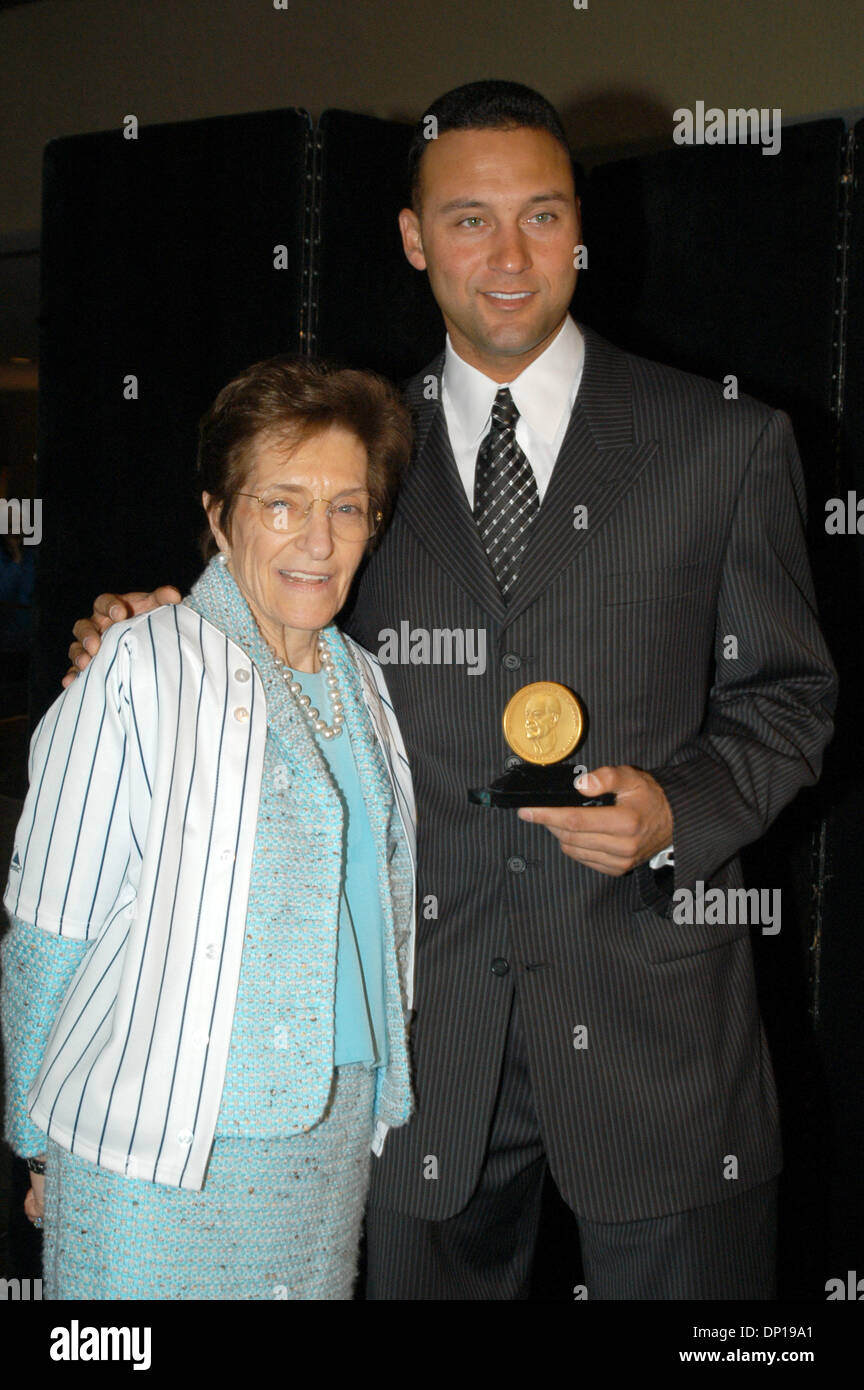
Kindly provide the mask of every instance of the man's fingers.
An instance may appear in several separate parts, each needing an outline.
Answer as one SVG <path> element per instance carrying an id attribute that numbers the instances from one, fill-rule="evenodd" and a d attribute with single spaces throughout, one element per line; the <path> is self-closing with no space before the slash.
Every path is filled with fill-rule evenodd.
<path id="1" fill-rule="evenodd" d="M 73 634 L 77 640 L 76 646 L 81 650 L 86 651 L 91 655 L 95 655 L 100 643 L 101 634 L 111 623 L 111 619 L 95 617 L 78 620 L 73 627 Z M 70 645 L 69 653 L 70 659 L 74 661 L 73 648 Z"/>
<path id="2" fill-rule="evenodd" d="M 75 677 L 89 665 L 91 658 L 80 642 L 75 642 L 69 647 L 68 654 L 71 665 L 62 681 L 63 689 L 71 684 Z"/>
<path id="3" fill-rule="evenodd" d="M 96 619 L 97 615 L 112 621 L 117 621 L 133 615 L 131 600 L 142 595 L 138 594 L 117 595 L 112 593 L 105 593 L 98 596 L 94 603 L 93 612 L 93 618 Z"/>
<path id="4" fill-rule="evenodd" d="M 612 807 L 542 807 L 520 808 L 518 815 L 524 820 L 543 826 L 558 839 L 562 852 L 574 860 L 603 873 L 622 875 L 674 840 L 673 817 L 665 794 L 652 775 L 624 764 L 618 767 L 601 767 L 581 777 L 577 789 L 593 794 L 612 791 L 618 799 Z"/>
<path id="5" fill-rule="evenodd" d="M 609 792 L 618 792 L 626 778 L 622 776 L 631 770 L 626 767 L 605 765 L 583 773 L 576 784 L 576 789 L 584 794 L 591 795 L 597 795 Z"/>
<path id="6" fill-rule="evenodd" d="M 105 620 L 100 627 L 101 632 L 110 623 L 153 610 L 165 604 L 175 604 L 181 602 L 181 595 L 175 587 L 168 585 L 158 587 L 155 591 L 133 591 L 118 595 L 110 593 L 101 594 L 94 602 L 93 621 Z"/>
<path id="7" fill-rule="evenodd" d="M 161 606 L 167 604 L 179 604 L 182 600 L 182 595 L 175 587 L 168 585 L 158 587 L 154 592 L 152 596 L 155 601 L 155 606 Z"/>
<path id="8" fill-rule="evenodd" d="M 596 858 L 572 855 L 568 856 L 581 863 L 586 867 L 609 876 L 620 877 L 629 872 L 633 866 L 627 861 L 612 861 L 602 855 Z"/>
<path id="9" fill-rule="evenodd" d="M 62 682 L 63 688 L 68 688 L 78 672 L 86 668 L 91 657 L 98 652 L 104 632 L 115 622 L 153 610 L 166 604 L 175 604 L 181 602 L 181 595 L 175 587 L 166 584 L 153 591 L 135 591 L 123 594 L 103 593 L 95 600 L 93 612 L 89 618 L 80 619 L 73 625 L 73 634 L 76 640 L 70 647 L 68 653 L 71 665 Z"/>
<path id="10" fill-rule="evenodd" d="M 553 830 L 549 831 L 557 838 L 562 849 L 567 854 L 584 862 L 591 856 L 608 859 L 611 864 L 624 864 L 631 865 L 638 850 L 638 845 L 630 840 L 611 841 L 607 838 L 598 836 L 584 837 L 575 837 Z"/>
<path id="11" fill-rule="evenodd" d="M 32 1221 L 44 1217 L 44 1188 L 40 1188 L 39 1192 L 35 1191 L 32 1184 L 25 1197 L 24 1204 L 25 1215 Z"/>
<path id="12" fill-rule="evenodd" d="M 518 814 L 521 819 L 545 826 L 555 833 L 562 832 L 573 835 L 631 836 L 638 832 L 639 824 L 638 815 L 628 807 L 617 804 L 612 806 L 596 807 L 538 807 L 520 808 Z"/>

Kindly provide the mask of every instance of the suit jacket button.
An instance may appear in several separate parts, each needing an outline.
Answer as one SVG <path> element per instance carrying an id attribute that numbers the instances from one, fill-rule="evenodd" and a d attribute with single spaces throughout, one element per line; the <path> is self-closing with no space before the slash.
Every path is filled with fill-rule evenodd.
<path id="1" fill-rule="evenodd" d="M 512 754 L 507 756 L 504 762 L 504 768 L 508 771 L 518 767 L 522 766 L 522 760 L 519 756 Z"/>
<path id="2" fill-rule="evenodd" d="M 510 857 L 507 861 L 507 868 L 513 873 L 520 873 L 525 871 L 526 867 L 526 861 L 520 856 L 516 855 Z"/>
<path id="3" fill-rule="evenodd" d="M 494 958 L 491 964 L 491 972 L 497 976 L 503 976 L 507 974 L 510 968 L 509 963 L 505 958 Z"/>
<path id="4" fill-rule="evenodd" d="M 513 671 L 520 669 L 522 662 L 520 656 L 515 653 L 506 653 L 502 658 L 502 665 L 505 669 Z"/>

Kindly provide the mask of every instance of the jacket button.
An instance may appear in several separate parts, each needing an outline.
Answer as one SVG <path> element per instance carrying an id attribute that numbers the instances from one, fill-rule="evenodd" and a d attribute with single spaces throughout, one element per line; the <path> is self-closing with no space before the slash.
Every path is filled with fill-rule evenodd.
<path id="1" fill-rule="evenodd" d="M 512 671 L 520 669 L 522 662 L 520 656 L 515 653 L 506 653 L 502 658 L 502 664 L 505 669 Z"/>
<path id="2" fill-rule="evenodd" d="M 510 968 L 509 963 L 505 958 L 498 957 L 494 959 L 491 964 L 491 972 L 497 976 L 503 976 L 507 974 Z"/>
<path id="3" fill-rule="evenodd" d="M 248 670 L 239 667 L 234 673 L 237 681 L 243 683 L 248 682 L 249 678 L 250 678 Z"/>
<path id="4" fill-rule="evenodd" d="M 180 1132 L 177 1136 L 177 1142 L 185 1146 L 187 1146 L 192 1143 L 193 1137 L 193 1131 L 186 1129 Z"/>
<path id="5" fill-rule="evenodd" d="M 247 708 L 243 707 L 238 707 L 234 712 L 234 719 L 240 722 L 245 722 L 249 717 L 249 712 Z"/>
<path id="6" fill-rule="evenodd" d="M 509 754 L 504 761 L 504 768 L 508 771 L 518 767 L 522 766 L 522 759 L 518 756 L 514 754 Z"/>
<path id="7" fill-rule="evenodd" d="M 525 871 L 526 867 L 526 861 L 520 856 L 516 855 L 510 857 L 507 861 L 507 868 L 513 873 L 520 873 Z"/>

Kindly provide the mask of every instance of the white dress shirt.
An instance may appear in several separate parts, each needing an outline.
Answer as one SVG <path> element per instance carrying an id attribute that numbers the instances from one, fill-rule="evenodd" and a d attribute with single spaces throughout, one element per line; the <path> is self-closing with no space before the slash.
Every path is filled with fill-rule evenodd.
<path id="1" fill-rule="evenodd" d="M 575 322 L 568 315 L 556 336 L 543 353 L 509 383 L 497 383 L 458 356 L 447 334 L 442 382 L 442 401 L 450 440 L 459 475 L 473 512 L 476 461 L 480 444 L 490 428 L 492 404 L 501 385 L 507 384 L 519 414 L 515 435 L 534 473 L 540 503 L 543 499 L 570 419 L 581 379 L 584 359 L 584 340 Z"/>

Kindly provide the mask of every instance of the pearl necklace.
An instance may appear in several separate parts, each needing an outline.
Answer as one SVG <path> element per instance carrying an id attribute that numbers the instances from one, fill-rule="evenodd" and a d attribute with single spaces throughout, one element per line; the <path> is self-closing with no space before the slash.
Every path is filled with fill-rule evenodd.
<path id="1" fill-rule="evenodd" d="M 319 711 L 312 706 L 309 695 L 303 693 L 302 686 L 290 668 L 273 653 L 277 665 L 289 691 L 295 699 L 312 728 L 326 740 L 330 740 L 341 735 L 344 722 L 343 704 L 340 694 L 334 664 L 323 636 L 319 632 L 317 646 L 319 662 L 326 679 L 326 685 L 332 711 L 332 725 L 328 725 L 324 719 L 320 718 Z"/>

